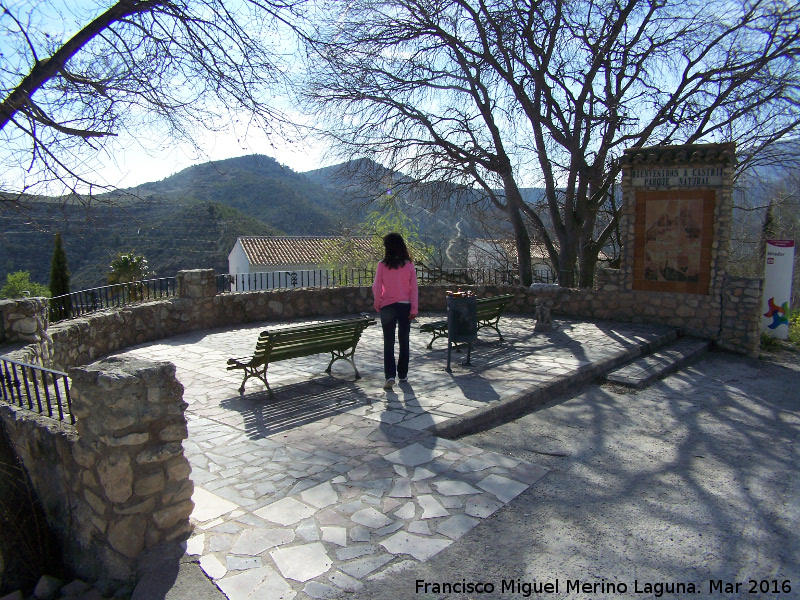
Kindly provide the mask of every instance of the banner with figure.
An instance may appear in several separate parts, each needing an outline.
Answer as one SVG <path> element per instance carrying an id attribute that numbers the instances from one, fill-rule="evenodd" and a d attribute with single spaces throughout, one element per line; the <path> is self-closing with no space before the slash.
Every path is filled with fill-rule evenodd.
<path id="1" fill-rule="evenodd" d="M 762 330 L 772 337 L 786 340 L 788 336 L 788 320 L 793 278 L 794 252 L 795 241 L 791 240 L 767 240 L 766 251 L 763 316 L 762 321 Z"/>

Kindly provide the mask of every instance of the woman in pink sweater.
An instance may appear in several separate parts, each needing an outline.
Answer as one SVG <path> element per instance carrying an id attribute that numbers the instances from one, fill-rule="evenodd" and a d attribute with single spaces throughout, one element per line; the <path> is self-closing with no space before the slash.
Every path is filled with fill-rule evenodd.
<path id="1" fill-rule="evenodd" d="M 374 307 L 380 314 L 384 340 L 384 369 L 386 380 L 384 389 L 391 389 L 395 382 L 395 378 L 399 376 L 400 382 L 406 382 L 409 363 L 409 338 L 411 322 L 416 318 L 418 311 L 418 292 L 416 271 L 402 236 L 398 233 L 389 233 L 384 237 L 385 257 L 378 263 L 373 287 Z M 396 327 L 398 332 L 399 356 L 396 363 L 394 352 Z"/>

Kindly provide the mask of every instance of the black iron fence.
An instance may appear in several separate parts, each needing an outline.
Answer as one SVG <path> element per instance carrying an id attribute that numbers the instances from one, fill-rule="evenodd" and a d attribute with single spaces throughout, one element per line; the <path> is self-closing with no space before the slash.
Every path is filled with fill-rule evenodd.
<path id="1" fill-rule="evenodd" d="M 118 307 L 138 302 L 177 296 L 177 277 L 168 277 L 99 287 L 50 298 L 48 308 L 48 315 L 51 322 L 74 318 L 108 308 Z M 347 286 L 368 286 L 373 284 L 375 273 L 374 268 L 343 268 L 330 269 L 263 272 L 239 274 L 221 274 L 216 276 L 217 293 L 223 293 L 286 289 L 305 287 L 319 288 Z M 416 267 L 419 285 L 520 285 L 518 271 L 506 269 L 435 269 Z M 533 271 L 533 282 L 538 283 L 556 283 L 557 277 L 551 270 Z"/>
<path id="2" fill-rule="evenodd" d="M 177 277 L 172 277 L 163 278 L 116 284 L 79 291 L 49 299 L 49 318 L 51 322 L 74 318 L 106 308 L 118 307 L 134 303 L 177 296 Z"/>
<path id="3" fill-rule="evenodd" d="M 236 292 L 281 289 L 290 289 L 300 287 L 330 287 L 371 285 L 374 280 L 374 269 L 358 268 L 343 268 L 339 269 L 329 269 L 243 273 L 217 276 L 217 292 Z"/>
<path id="4" fill-rule="evenodd" d="M 263 272 L 222 275 L 217 275 L 217 289 L 219 293 L 282 289 L 290 289 L 298 287 L 328 287 L 373 285 L 375 274 L 374 268 L 349 268 L 345 269 L 329 269 Z M 517 271 L 502 269 L 433 269 L 417 267 L 417 277 L 420 285 L 452 284 L 471 285 L 519 285 L 520 279 Z M 556 276 L 550 271 L 533 271 L 533 280 L 537 283 L 556 283 Z"/>
<path id="5" fill-rule="evenodd" d="M 76 423 L 71 411 L 71 402 L 69 390 L 69 380 L 67 374 L 38 366 L 10 359 L 6 357 L 0 357 L 0 389 L 3 401 L 47 416 L 62 421 L 68 420 L 71 424 Z"/>

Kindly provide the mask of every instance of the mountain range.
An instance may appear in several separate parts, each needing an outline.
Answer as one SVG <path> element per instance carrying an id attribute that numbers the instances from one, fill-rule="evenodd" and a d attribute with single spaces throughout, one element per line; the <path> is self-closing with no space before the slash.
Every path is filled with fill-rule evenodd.
<path id="1" fill-rule="evenodd" d="M 336 235 L 359 224 L 359 197 L 349 164 L 298 173 L 264 155 L 252 155 L 192 166 L 164 179 L 99 197 L 88 206 L 54 198 L 28 198 L 25 214 L 0 211 L 0 282 L 5 281 L 7 272 L 30 271 L 32 280 L 47 285 L 55 231 L 60 231 L 65 245 L 73 290 L 105 285 L 110 262 L 118 252 L 134 252 L 145 256 L 155 277 L 173 276 L 179 269 L 212 268 L 221 273 L 228 272 L 227 257 L 237 237 L 257 235 Z M 404 208 L 426 236 L 437 240 L 462 237 L 476 232 L 476 224 L 426 212 L 407 201 Z"/>
<path id="2" fill-rule="evenodd" d="M 120 252 L 134 252 L 145 256 L 155 277 L 173 276 L 180 269 L 213 268 L 219 273 L 228 273 L 227 257 L 238 237 L 260 235 L 337 235 L 354 228 L 365 218 L 360 209 L 365 200 L 386 193 L 386 182 L 402 182 L 404 175 L 388 171 L 376 163 L 364 160 L 298 173 L 264 155 L 252 155 L 194 165 L 162 180 L 98 197 L 89 207 L 60 198 L 27 198 L 25 212 L 0 210 L 0 285 L 11 271 L 29 271 L 32 281 L 48 285 L 55 231 L 60 231 L 65 244 L 73 290 L 105 285 L 111 260 Z M 480 237 L 502 237 L 508 234 L 508 224 L 501 216 L 492 235 L 460 205 L 447 204 L 435 212 L 429 209 L 431 197 L 448 198 L 449 190 L 434 186 L 396 194 L 403 211 L 419 228 L 422 239 L 434 247 L 443 266 L 460 266 L 468 240 Z M 744 239 L 758 239 L 764 211 L 737 211 L 737 221 Z M 747 186 L 749 198 L 737 190 L 737 206 L 766 204 L 759 191 L 772 194 L 763 183 Z M 528 187 L 521 190 L 526 201 L 534 204 L 543 191 Z M 376 184 L 367 188 L 359 184 L 358 173 L 370 172 Z M 547 220 L 547 210 L 540 215 Z"/>

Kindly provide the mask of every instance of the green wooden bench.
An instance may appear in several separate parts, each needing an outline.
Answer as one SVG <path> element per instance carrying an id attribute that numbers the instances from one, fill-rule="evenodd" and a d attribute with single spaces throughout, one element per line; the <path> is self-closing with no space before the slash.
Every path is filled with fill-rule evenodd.
<path id="1" fill-rule="evenodd" d="M 516 297 L 512 294 L 486 298 L 476 300 L 476 306 L 478 325 L 478 330 L 484 327 L 489 327 L 493 329 L 497 332 L 500 342 L 504 341 L 503 337 L 498 327 L 500 318 L 506 305 Z M 448 332 L 447 319 L 424 324 L 420 326 L 420 331 L 424 333 L 431 333 L 433 336 L 426 348 L 431 349 L 433 342 L 438 338 L 443 337 L 447 337 Z"/>
<path id="2" fill-rule="evenodd" d="M 336 360 L 343 359 L 351 363 L 357 380 L 360 376 L 353 359 L 356 346 L 365 328 L 375 323 L 375 317 L 363 317 L 331 321 L 310 325 L 293 326 L 271 331 L 263 331 L 259 336 L 253 356 L 236 359 L 229 359 L 227 370 L 243 370 L 245 375 L 238 393 L 243 394 L 246 381 L 253 376 L 260 379 L 266 386 L 271 398 L 273 394 L 267 380 L 267 371 L 269 364 L 279 361 L 330 352 L 333 357 L 324 372 L 330 373 L 332 365 Z"/>

